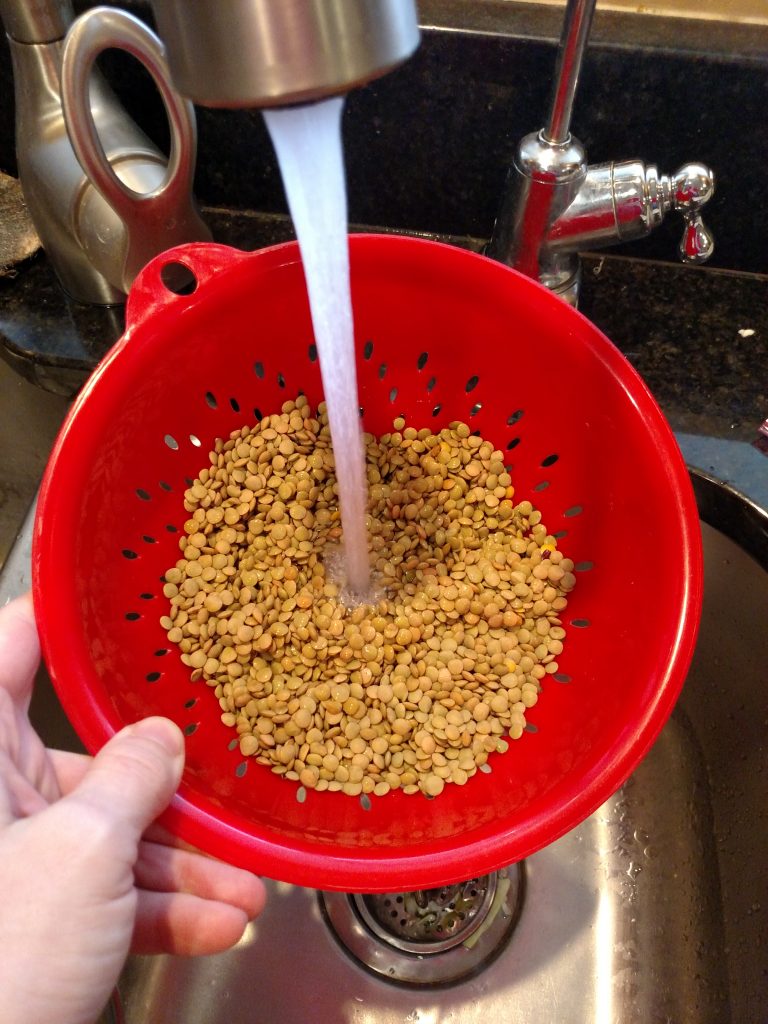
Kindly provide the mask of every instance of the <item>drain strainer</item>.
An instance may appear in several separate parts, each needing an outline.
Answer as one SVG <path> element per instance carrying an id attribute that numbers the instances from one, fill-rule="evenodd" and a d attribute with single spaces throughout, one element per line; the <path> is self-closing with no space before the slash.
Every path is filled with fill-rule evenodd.
<path id="1" fill-rule="evenodd" d="M 362 920 L 376 936 L 405 951 L 427 955 L 442 952 L 466 941 L 473 932 L 482 925 L 492 904 L 497 886 L 496 874 L 437 889 L 391 894 L 353 895 L 352 900 Z"/>
<path id="2" fill-rule="evenodd" d="M 362 894 L 322 893 L 320 899 L 328 922 L 343 947 L 364 966 L 386 979 L 412 985 L 451 984 L 476 973 L 492 961 L 504 946 L 516 923 L 519 914 L 523 884 L 522 865 L 515 865 L 499 872 L 441 888 L 398 893 Z"/>

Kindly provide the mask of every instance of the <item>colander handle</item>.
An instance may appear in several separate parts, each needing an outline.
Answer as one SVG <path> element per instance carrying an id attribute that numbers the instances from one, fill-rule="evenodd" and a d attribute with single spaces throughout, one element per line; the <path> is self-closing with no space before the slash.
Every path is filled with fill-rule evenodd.
<path id="1" fill-rule="evenodd" d="M 212 243 L 188 243 L 170 249 L 151 260 L 136 277 L 128 296 L 126 307 L 126 325 L 127 333 L 162 309 L 170 306 L 180 310 L 194 302 L 200 289 L 210 280 L 223 271 L 251 258 L 252 254 L 224 245 Z"/>

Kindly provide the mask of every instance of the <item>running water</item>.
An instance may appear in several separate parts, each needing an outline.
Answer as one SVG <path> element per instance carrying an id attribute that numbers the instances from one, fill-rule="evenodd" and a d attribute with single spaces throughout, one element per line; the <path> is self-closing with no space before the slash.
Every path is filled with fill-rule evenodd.
<path id="1" fill-rule="evenodd" d="M 359 417 L 349 273 L 346 191 L 341 134 L 342 97 L 336 97 L 312 104 L 263 111 L 280 166 L 285 190 L 302 257 L 335 461 L 343 535 L 346 587 L 358 600 L 369 594 L 370 578 L 366 521 L 367 494 L 364 449 Z"/>

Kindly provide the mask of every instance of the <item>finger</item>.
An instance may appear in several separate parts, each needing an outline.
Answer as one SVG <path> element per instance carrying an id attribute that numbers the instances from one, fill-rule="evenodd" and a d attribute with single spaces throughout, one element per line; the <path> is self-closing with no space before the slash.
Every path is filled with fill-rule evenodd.
<path id="1" fill-rule="evenodd" d="M 163 892 L 186 892 L 208 899 L 218 900 L 241 908 L 251 920 L 261 913 L 266 899 L 266 892 L 262 881 L 252 873 L 211 858 L 175 837 L 156 821 L 145 830 L 135 869 L 136 884 L 145 889 Z M 62 795 L 68 793 L 80 783 L 93 763 L 93 758 L 87 755 L 64 751 L 48 751 Z"/>
<path id="2" fill-rule="evenodd" d="M 141 844 L 139 857 L 134 872 L 137 885 L 143 889 L 168 893 L 179 892 L 195 895 L 202 898 L 227 903 L 242 910 L 252 920 L 262 911 L 265 900 L 265 889 L 260 879 L 251 873 L 199 854 L 146 841 Z"/>
<path id="3" fill-rule="evenodd" d="M 183 893 L 164 894 L 139 890 L 136 921 L 131 948 L 131 953 L 142 954 L 166 953 L 190 956 L 208 955 L 229 949 L 241 938 L 249 919 L 244 911 L 226 904 Z"/>
<path id="4" fill-rule="evenodd" d="M 78 786 L 93 763 L 93 758 L 88 755 L 67 751 L 49 750 L 48 755 L 54 771 L 61 795 L 66 795 Z"/>
<path id="5" fill-rule="evenodd" d="M 87 773 L 94 761 L 93 757 L 89 755 L 75 752 L 50 749 L 47 753 L 54 770 L 55 776 L 61 795 L 65 795 L 77 787 Z M 166 829 L 154 822 L 146 831 L 145 837 L 157 842 L 193 850 L 193 847 L 176 838 Z"/>
<path id="6" fill-rule="evenodd" d="M 0 829 L 19 819 L 31 816 L 45 810 L 49 802 L 33 783 L 4 750 L 0 749 Z"/>
<path id="7" fill-rule="evenodd" d="M 0 686 L 10 694 L 17 707 L 26 712 L 31 696 L 33 679 L 40 659 L 40 650 L 32 603 L 31 595 L 25 594 L 0 609 Z"/>
<path id="8" fill-rule="evenodd" d="M 88 804 L 105 821 L 127 829 L 130 843 L 137 848 L 142 833 L 168 804 L 179 783 L 184 764 L 184 741 L 181 731 L 170 720 L 162 718 L 148 718 L 126 728 L 114 736 L 95 757 L 90 768 L 76 787 L 65 800 Z"/>

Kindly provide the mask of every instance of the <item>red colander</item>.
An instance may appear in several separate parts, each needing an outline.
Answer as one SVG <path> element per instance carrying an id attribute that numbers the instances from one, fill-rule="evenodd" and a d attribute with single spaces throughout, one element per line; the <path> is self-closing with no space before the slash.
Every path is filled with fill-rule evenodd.
<path id="1" fill-rule="evenodd" d="M 674 706 L 690 662 L 700 613 L 702 575 L 698 516 L 687 471 L 669 426 L 642 381 L 614 346 L 585 318 L 534 282 L 491 260 L 445 245 L 402 237 L 352 236 L 350 250 L 360 397 L 365 430 L 383 434 L 401 414 L 410 426 L 435 428 L 463 419 L 506 454 L 518 500 L 529 497 L 576 566 L 577 583 L 565 614 L 566 640 L 557 675 L 545 677 L 539 703 L 527 713 L 528 731 L 464 786 L 449 785 L 436 800 L 395 792 L 373 799 L 310 791 L 300 803 L 297 785 L 242 757 L 206 683 L 193 681 L 158 621 L 167 611 L 161 574 L 177 560 L 185 489 L 204 466 L 213 442 L 304 392 L 313 406 L 323 399 L 301 264 L 295 243 L 247 254 L 218 245 L 184 245 L 153 260 L 138 277 L 127 302 L 127 330 L 82 390 L 57 440 L 40 492 L 33 552 L 34 597 L 45 659 L 61 702 L 86 746 L 94 752 L 119 728 L 146 715 L 167 715 L 186 734 L 187 760 L 183 780 L 164 821 L 181 838 L 212 854 L 271 877 L 311 887 L 351 891 L 399 891 L 443 885 L 497 869 L 529 855 L 580 823 L 620 786 L 648 750 Z M 195 290 L 179 295 L 163 283 L 179 265 L 192 272 Z"/>

